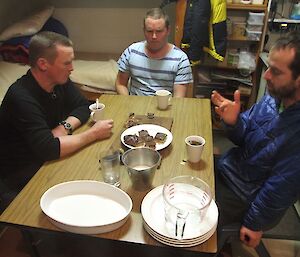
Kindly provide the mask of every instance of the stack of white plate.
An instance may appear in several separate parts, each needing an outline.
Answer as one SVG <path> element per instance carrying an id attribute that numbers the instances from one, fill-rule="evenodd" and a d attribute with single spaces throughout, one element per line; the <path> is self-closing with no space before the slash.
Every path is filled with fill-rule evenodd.
<path id="1" fill-rule="evenodd" d="M 218 209 L 214 200 L 212 200 L 210 205 L 207 211 L 206 215 L 201 223 L 197 234 L 189 235 L 184 235 L 182 239 L 178 239 L 174 236 L 170 234 L 166 227 L 165 218 L 163 195 L 162 194 L 163 186 L 159 186 L 150 191 L 145 197 L 142 202 L 141 211 L 144 223 L 144 228 L 153 238 L 162 243 L 170 246 L 181 247 L 190 247 L 195 246 L 204 242 L 210 238 L 214 233 L 217 227 L 218 217 Z"/>

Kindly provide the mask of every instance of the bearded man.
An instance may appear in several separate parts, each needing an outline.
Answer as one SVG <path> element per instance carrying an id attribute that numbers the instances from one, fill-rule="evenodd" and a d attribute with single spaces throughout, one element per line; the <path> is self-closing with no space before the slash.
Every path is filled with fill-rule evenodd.
<path id="1" fill-rule="evenodd" d="M 300 189 L 299 185 L 300 177 L 300 76 L 300 37 L 295 32 L 277 40 L 269 54 L 269 67 L 263 76 L 267 82 L 267 94 L 257 103 L 244 113 L 240 113 L 240 91 L 235 92 L 233 101 L 223 98 L 218 92 L 214 91 L 211 98 L 216 112 L 223 121 L 225 130 L 231 140 L 237 147 L 232 148 L 219 159 L 215 172 L 216 180 L 216 198 L 219 205 L 220 213 L 219 226 L 235 222 L 241 222 L 240 238 L 245 244 L 251 247 L 255 247 L 259 244 L 263 231 L 271 228 L 276 225 L 286 211 L 299 197 Z"/>

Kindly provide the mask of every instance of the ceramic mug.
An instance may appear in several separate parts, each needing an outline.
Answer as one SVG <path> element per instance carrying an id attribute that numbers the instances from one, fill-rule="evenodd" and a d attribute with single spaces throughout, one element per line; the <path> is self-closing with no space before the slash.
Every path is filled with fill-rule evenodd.
<path id="1" fill-rule="evenodd" d="M 96 104 L 93 104 L 89 106 L 90 111 L 91 109 L 91 115 L 90 113 L 91 119 L 95 122 L 96 122 L 103 119 L 104 115 L 105 105 L 103 103 L 99 103 L 98 106 L 98 108 L 96 108 Z"/>
<path id="2" fill-rule="evenodd" d="M 158 107 L 158 109 L 163 110 L 167 109 L 170 104 L 172 95 L 171 92 L 170 92 L 166 90 L 158 90 L 157 92 L 156 90 L 156 95 Z"/>

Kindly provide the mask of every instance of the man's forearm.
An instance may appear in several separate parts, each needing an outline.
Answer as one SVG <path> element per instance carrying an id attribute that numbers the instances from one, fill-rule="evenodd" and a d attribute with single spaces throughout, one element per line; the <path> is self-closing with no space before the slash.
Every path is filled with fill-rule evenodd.
<path id="1" fill-rule="evenodd" d="M 116 85 L 116 90 L 118 94 L 123 95 L 129 95 L 129 92 L 127 86 L 121 85 Z"/>
<path id="2" fill-rule="evenodd" d="M 64 157 L 77 151 L 87 145 L 95 141 L 96 140 L 96 136 L 91 129 L 88 130 L 82 133 L 74 135 L 64 136 L 59 137 L 60 143 L 60 158 Z"/>
<path id="3" fill-rule="evenodd" d="M 182 98 L 186 96 L 187 89 L 188 85 L 174 85 L 174 91 L 173 96 L 176 97 Z"/>

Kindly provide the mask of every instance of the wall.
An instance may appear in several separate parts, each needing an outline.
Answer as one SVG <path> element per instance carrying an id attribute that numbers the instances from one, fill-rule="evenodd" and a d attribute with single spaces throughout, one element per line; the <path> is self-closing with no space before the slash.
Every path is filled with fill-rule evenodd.
<path id="1" fill-rule="evenodd" d="M 63 1 L 51 1 L 56 8 L 54 17 L 62 21 L 68 30 L 76 51 L 95 52 L 116 53 L 120 54 L 127 46 L 133 42 L 138 41 L 143 39 L 142 22 L 147 9 L 160 6 L 161 0 L 144 1 L 138 0 L 109 0 L 104 0 L 100 1 L 94 0 L 85 1 L 75 0 L 67 0 Z M 170 15 L 171 20 L 171 24 L 174 24 L 175 16 L 175 4 L 171 4 L 166 8 L 166 12 Z M 170 36 L 170 41 L 173 41 L 174 35 L 174 27 L 172 27 L 172 32 Z"/>
<path id="2" fill-rule="evenodd" d="M 289 19 L 290 13 L 291 10 L 295 1 L 296 0 L 277 0 L 278 5 L 277 10 L 277 12 L 275 18 L 285 18 Z M 269 39 L 268 42 L 265 47 L 266 50 L 270 50 L 271 47 L 278 38 L 286 33 L 285 31 L 277 31 L 271 30 L 273 31 L 268 31 L 267 34 L 269 35 Z M 271 18 L 270 15 L 269 18 Z"/>
<path id="3" fill-rule="evenodd" d="M 15 0 L 1 0 L 0 9 L 0 31 L 1 31 L 9 25 L 25 17 L 30 14 L 33 10 L 36 10 L 43 6 L 47 3 L 47 0 L 21 0 L 23 1 Z"/>
<path id="4" fill-rule="evenodd" d="M 120 53 L 132 42 L 144 39 L 142 27 L 143 23 L 143 18 L 147 9 L 145 8 L 57 8 L 54 13 L 54 17 L 63 22 L 63 23 L 68 29 L 70 37 L 73 41 L 75 50 L 79 51 L 96 52 Z M 170 36 L 171 40 L 175 36 Z"/>
<path id="5" fill-rule="evenodd" d="M 138 41 L 143 39 L 142 22 L 147 9 L 161 5 L 162 0 L 98 0 L 23 0 L 22 5 L 24 8 L 15 8 L 19 2 L 18 0 L 1 0 L 0 22 L 2 30 L 7 25 L 29 14 L 31 10 L 34 10 L 44 5 L 49 4 L 55 7 L 54 17 L 61 21 L 69 31 L 69 35 L 73 42 L 76 51 L 89 52 L 96 52 L 115 53 L 120 54 L 127 46 L 133 42 Z M 175 2 L 164 8 L 170 17 L 172 26 L 175 21 Z M 174 42 L 174 25 L 171 28 L 170 42 Z M 9 12 L 9 10 L 14 10 L 14 12 Z"/>

